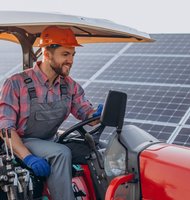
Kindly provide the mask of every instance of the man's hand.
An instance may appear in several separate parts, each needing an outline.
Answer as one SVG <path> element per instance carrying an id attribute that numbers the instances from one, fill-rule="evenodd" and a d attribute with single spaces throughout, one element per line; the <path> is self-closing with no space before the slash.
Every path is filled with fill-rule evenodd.
<path id="1" fill-rule="evenodd" d="M 99 104 L 97 109 L 92 115 L 92 117 L 102 116 L 101 115 L 103 109 L 103 105 L 101 104 Z"/>
<path id="2" fill-rule="evenodd" d="M 45 159 L 35 156 L 31 154 L 27 156 L 23 159 L 23 162 L 30 168 L 31 168 L 36 176 L 43 176 L 48 177 L 50 175 L 51 169 L 50 165 L 49 165 Z"/>
<path id="3" fill-rule="evenodd" d="M 102 116 L 101 115 L 103 109 L 103 105 L 101 104 L 99 104 L 95 112 L 91 114 L 91 118 L 92 117 Z M 94 121 L 88 124 L 88 125 L 93 126 L 101 122 L 99 121 L 101 120 L 98 120 Z"/>

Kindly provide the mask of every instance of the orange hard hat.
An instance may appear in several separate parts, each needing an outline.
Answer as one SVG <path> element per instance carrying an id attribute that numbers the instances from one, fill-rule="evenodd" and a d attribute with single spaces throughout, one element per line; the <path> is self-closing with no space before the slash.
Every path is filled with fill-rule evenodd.
<path id="1" fill-rule="evenodd" d="M 42 31 L 40 38 L 39 47 L 43 47 L 53 45 L 51 44 L 55 44 L 67 47 L 71 47 L 82 46 L 79 44 L 78 43 L 72 30 L 68 28 L 63 29 L 56 26 L 50 26 L 46 28 Z"/>

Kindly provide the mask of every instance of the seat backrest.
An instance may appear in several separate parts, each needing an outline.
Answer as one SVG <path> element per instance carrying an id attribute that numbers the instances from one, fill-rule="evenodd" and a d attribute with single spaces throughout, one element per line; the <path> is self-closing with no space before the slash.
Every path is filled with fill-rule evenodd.
<path id="1" fill-rule="evenodd" d="M 122 128 L 125 115 L 126 106 L 127 100 L 127 94 L 119 91 L 114 91 L 110 90 L 108 94 L 106 99 L 101 117 L 101 122 L 104 126 L 117 127 L 115 128 L 119 131 L 121 131 Z"/>

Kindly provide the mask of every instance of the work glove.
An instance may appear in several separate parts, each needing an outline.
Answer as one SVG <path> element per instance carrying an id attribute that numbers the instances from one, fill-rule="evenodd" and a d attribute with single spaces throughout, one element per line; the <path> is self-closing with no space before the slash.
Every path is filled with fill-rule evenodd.
<path id="1" fill-rule="evenodd" d="M 28 167 L 31 168 L 36 176 L 41 176 L 48 177 L 50 175 L 51 169 L 50 165 L 49 165 L 45 159 L 32 155 L 30 155 L 26 156 L 23 160 L 24 164 Z"/>
<path id="2" fill-rule="evenodd" d="M 101 115 L 103 109 L 103 105 L 101 104 L 99 104 L 96 111 L 91 115 L 94 117 L 96 117 Z"/>

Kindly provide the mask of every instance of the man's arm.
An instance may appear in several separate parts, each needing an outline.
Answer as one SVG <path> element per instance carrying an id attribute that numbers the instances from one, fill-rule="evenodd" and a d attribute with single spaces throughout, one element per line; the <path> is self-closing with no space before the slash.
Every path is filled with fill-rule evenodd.
<path id="1" fill-rule="evenodd" d="M 34 173 L 38 176 L 49 176 L 51 171 L 51 167 L 50 166 L 46 160 L 40 157 L 33 155 L 32 154 L 23 143 L 15 128 L 20 106 L 19 101 L 20 95 L 19 88 L 16 87 L 13 83 L 12 79 L 7 79 L 4 84 L 1 91 L 0 100 L 0 137 L 2 137 L 1 128 L 4 128 L 11 127 L 11 138 L 12 146 L 14 154 L 18 157 L 23 161 L 25 165 L 32 169 Z M 10 146 L 8 138 L 6 136 L 6 141 L 10 149 Z"/>
<path id="2" fill-rule="evenodd" d="M 93 117 L 100 116 L 103 108 L 103 105 L 101 104 L 100 103 L 97 109 L 94 109 L 91 103 L 85 98 L 85 94 L 83 89 L 79 84 L 74 81 L 74 90 L 72 98 L 71 112 L 76 118 L 80 120 L 84 120 Z M 91 126 L 93 126 L 101 122 L 99 121 L 101 120 L 97 120 L 90 123 L 88 124 Z M 71 81 L 73 81 L 72 79 Z"/>
<path id="3" fill-rule="evenodd" d="M 11 132 L 11 137 L 13 150 L 14 154 L 20 158 L 22 160 L 27 156 L 31 154 L 31 153 L 26 147 L 23 143 L 21 139 L 15 130 L 12 129 Z M 6 141 L 8 146 L 10 147 L 9 141 L 7 136 L 6 138 Z M 1 136 L 3 139 L 1 131 L 0 134 L 1 132 Z"/>
<path id="4" fill-rule="evenodd" d="M 47 161 L 44 159 L 40 157 L 38 157 L 32 154 L 31 153 L 26 147 L 23 143 L 21 139 L 15 130 L 11 130 L 11 137 L 13 150 L 14 154 L 20 158 L 28 167 L 32 169 L 35 174 L 35 175 L 39 176 L 43 176 L 47 177 L 49 176 L 51 172 L 51 168 Z M 8 139 L 6 137 L 6 141 L 9 147 L 10 147 L 10 144 Z M 0 135 L 2 138 L 2 134 L 0 131 Z"/>

